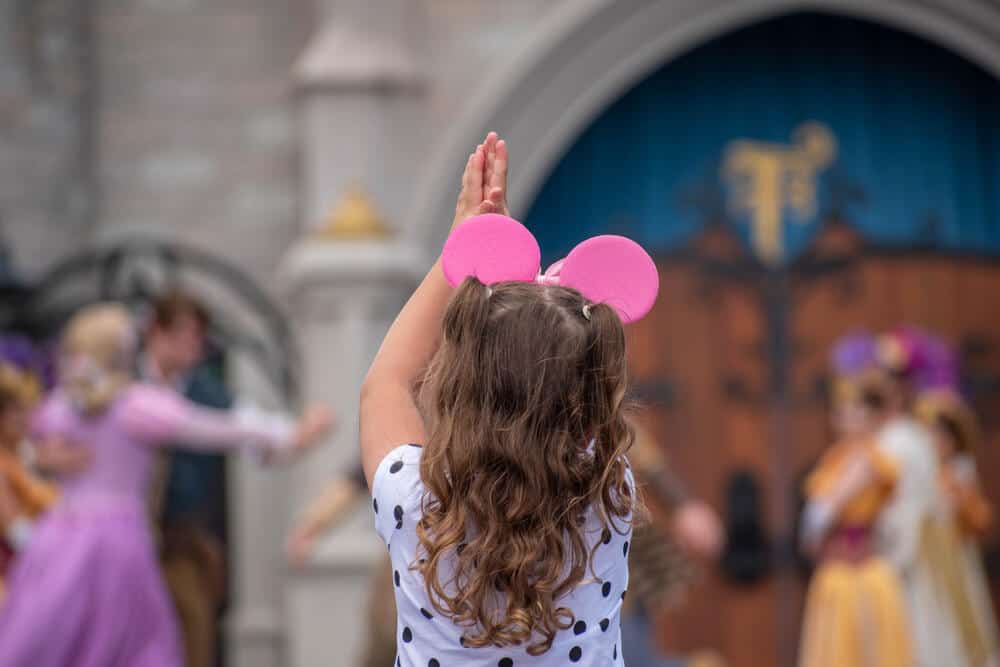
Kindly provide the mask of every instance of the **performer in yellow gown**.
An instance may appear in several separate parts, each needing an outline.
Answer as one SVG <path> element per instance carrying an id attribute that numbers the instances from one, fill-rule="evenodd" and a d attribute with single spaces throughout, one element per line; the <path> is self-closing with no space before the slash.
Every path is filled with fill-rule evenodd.
<path id="1" fill-rule="evenodd" d="M 874 437 L 883 419 L 884 401 L 876 375 L 839 380 L 835 401 L 835 417 L 842 440 L 828 449 L 805 483 L 807 502 L 803 517 L 803 545 L 817 557 L 818 566 L 809 585 L 798 667 L 911 667 L 911 652 L 904 600 L 897 573 L 873 548 L 873 528 L 877 517 L 890 498 L 898 477 L 897 463 L 878 449 Z"/>

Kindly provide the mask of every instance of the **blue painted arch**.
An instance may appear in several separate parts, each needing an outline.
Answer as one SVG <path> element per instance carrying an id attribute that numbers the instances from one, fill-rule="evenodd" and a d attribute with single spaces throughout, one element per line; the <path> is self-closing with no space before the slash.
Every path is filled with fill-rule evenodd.
<path id="1" fill-rule="evenodd" d="M 669 62 L 626 93 L 591 124 L 563 156 L 530 208 L 526 221 L 540 239 L 546 260 L 559 257 L 585 236 L 611 231 L 630 235 L 661 254 L 682 246 L 713 220 L 729 225 L 751 246 L 749 214 L 727 207 L 733 186 L 720 176 L 726 148 L 741 139 L 789 146 L 794 129 L 811 120 L 830 128 L 838 144 L 835 160 L 817 174 L 816 212 L 800 222 L 783 224 L 786 261 L 805 250 L 825 221 L 837 215 L 856 227 L 866 239 L 890 247 L 922 246 L 1000 256 L 1000 84 L 983 70 L 947 50 L 906 33 L 859 20 L 811 13 L 784 16 L 730 33 Z"/>

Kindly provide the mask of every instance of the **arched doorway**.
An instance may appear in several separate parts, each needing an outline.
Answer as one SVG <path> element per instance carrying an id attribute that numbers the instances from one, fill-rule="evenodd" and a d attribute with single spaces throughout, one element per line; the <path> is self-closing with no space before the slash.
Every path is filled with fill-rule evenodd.
<path id="1" fill-rule="evenodd" d="M 591 122 L 625 92 L 663 64 L 696 47 L 730 31 L 791 12 L 822 9 L 833 14 L 860 18 L 918 35 L 968 59 L 996 77 L 1000 77 L 1000 6 L 986 0 L 883 0 L 874 3 L 857 0 L 649 0 L 569 0 L 558 4 L 535 28 L 520 49 L 492 65 L 481 89 L 474 90 L 454 127 L 435 142 L 439 146 L 422 171 L 410 205 L 405 233 L 435 251 L 446 238 L 454 206 L 454 192 L 448 184 L 454 183 L 456 165 L 463 164 L 471 148 L 489 129 L 501 132 L 512 148 L 515 167 L 511 175 L 511 204 L 515 216 L 523 216 L 562 154 Z"/>
<path id="2" fill-rule="evenodd" d="M 636 384 L 650 406 L 649 423 L 694 489 L 722 508 L 726 484 L 734 472 L 748 470 L 766 492 L 764 522 L 772 545 L 773 573 L 741 587 L 715 575 L 687 611 L 664 621 L 665 639 L 678 648 L 718 647 L 733 665 L 792 665 L 803 593 L 792 550 L 795 479 L 829 441 L 824 390 L 827 351 L 834 338 L 860 326 L 878 329 L 911 322 L 934 328 L 959 345 L 978 373 L 968 379 L 981 414 L 992 415 L 1000 405 L 1000 224 L 995 193 L 1000 167 L 993 158 L 1000 144 L 1000 83 L 968 61 L 916 37 L 871 23 L 823 14 L 794 14 L 738 30 L 691 51 L 654 72 L 608 107 L 561 157 L 525 217 L 552 260 L 586 235 L 614 231 L 638 238 L 657 253 L 663 275 L 661 298 L 652 316 L 632 330 Z M 1000 477 L 1000 456 L 987 446 L 980 461 L 987 487 Z M 1000 441 L 1000 424 L 987 424 L 991 439 Z"/>

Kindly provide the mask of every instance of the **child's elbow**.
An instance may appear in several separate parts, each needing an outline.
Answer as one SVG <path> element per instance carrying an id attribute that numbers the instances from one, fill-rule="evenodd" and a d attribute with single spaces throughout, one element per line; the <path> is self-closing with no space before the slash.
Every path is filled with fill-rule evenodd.
<path id="1" fill-rule="evenodd" d="M 360 390 L 360 395 L 359 399 L 362 410 L 366 403 L 371 401 L 372 397 L 376 396 L 379 390 L 380 385 L 384 384 L 384 380 L 376 373 L 369 371 L 362 382 Z"/>
<path id="2" fill-rule="evenodd" d="M 362 420 L 367 412 L 366 408 L 373 408 L 385 402 L 386 397 L 393 394 L 394 389 L 398 383 L 394 376 L 386 373 L 369 371 L 361 385 L 359 400 L 359 404 Z"/>

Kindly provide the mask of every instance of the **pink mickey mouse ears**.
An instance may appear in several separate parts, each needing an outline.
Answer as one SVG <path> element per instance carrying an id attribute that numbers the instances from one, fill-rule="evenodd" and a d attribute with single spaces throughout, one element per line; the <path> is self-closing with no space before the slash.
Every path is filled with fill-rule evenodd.
<path id="1" fill-rule="evenodd" d="M 645 316 L 653 307 L 658 292 L 659 278 L 654 261 L 639 244 L 623 236 L 606 235 L 590 238 L 576 246 L 566 257 L 540 273 L 540 249 L 534 236 L 520 223 L 508 217 L 496 214 L 485 214 L 469 219 L 454 230 L 445 244 L 442 255 L 442 268 L 449 285 L 456 286 L 472 275 L 487 285 L 505 281 L 537 282 L 574 288 L 594 303 L 604 303 L 614 308 L 624 323 L 634 322 Z"/>

